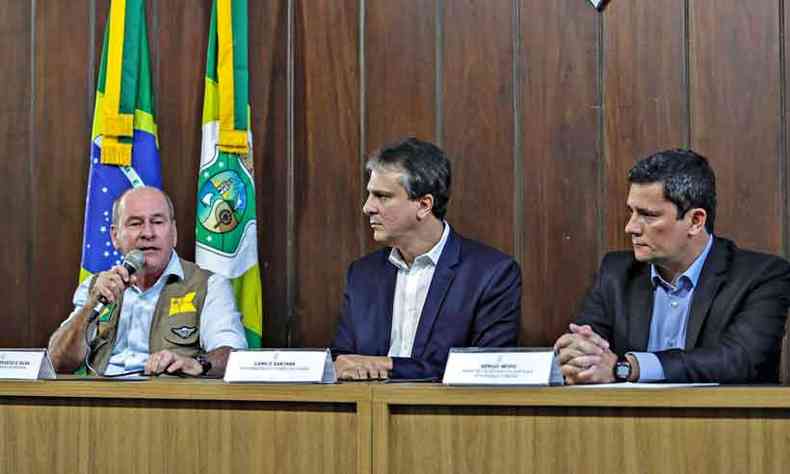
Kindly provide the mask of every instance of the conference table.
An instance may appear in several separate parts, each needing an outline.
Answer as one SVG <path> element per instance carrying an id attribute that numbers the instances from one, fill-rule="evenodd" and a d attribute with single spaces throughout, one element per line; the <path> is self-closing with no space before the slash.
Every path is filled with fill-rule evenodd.
<path id="1" fill-rule="evenodd" d="M 440 384 L 350 383 L 328 385 L 270 384 L 227 384 L 219 380 L 165 377 L 141 381 L 115 381 L 67 377 L 49 381 L 0 381 L 0 474 L 51 473 L 371 473 L 429 473 L 785 473 L 790 472 L 790 387 L 777 386 L 666 388 L 518 387 L 447 387 Z"/>

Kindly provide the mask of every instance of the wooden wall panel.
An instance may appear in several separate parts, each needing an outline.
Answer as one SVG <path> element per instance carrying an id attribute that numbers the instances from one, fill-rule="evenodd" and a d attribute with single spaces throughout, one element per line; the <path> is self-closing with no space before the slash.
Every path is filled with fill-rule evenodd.
<path id="1" fill-rule="evenodd" d="M 93 0 L 94 10 L 94 49 L 92 52 L 91 58 L 94 68 L 93 76 L 90 78 L 92 83 L 91 90 L 91 99 L 90 104 L 94 104 L 95 98 L 94 97 L 99 70 L 103 44 L 103 40 L 106 26 L 110 8 L 110 2 L 107 0 Z M 153 25 L 149 22 L 149 42 L 151 37 Z M 151 14 L 151 7 L 147 5 L 146 9 L 149 19 Z M 150 45 L 153 49 L 156 45 Z M 93 117 L 91 114 L 91 121 Z"/>
<path id="2" fill-rule="evenodd" d="M 152 52 L 152 68 L 154 80 L 163 186 L 174 202 L 179 231 L 177 249 L 180 256 L 194 261 L 195 247 L 194 237 L 197 187 L 197 175 L 201 152 L 201 134 L 206 52 L 211 11 L 211 2 L 196 2 L 189 0 L 169 0 L 165 2 L 153 2 L 148 5 L 148 23 Z"/>
<path id="3" fill-rule="evenodd" d="M 414 136 L 426 140 L 435 141 L 436 120 L 435 105 L 436 79 L 436 0 L 405 0 L 396 2 L 366 2 L 364 54 L 365 76 L 365 115 L 364 119 L 365 159 L 369 153 L 404 136 Z M 364 240 L 368 251 L 381 246 L 373 241 L 372 233 L 368 231 Z M 363 178 L 363 185 L 367 184 Z M 361 212 L 362 202 L 359 206 Z"/>
<path id="4" fill-rule="evenodd" d="M 288 311 L 287 288 L 287 215 L 289 204 L 287 200 L 286 112 L 287 94 L 286 74 L 288 18 L 286 0 L 274 0 L 265 2 L 249 2 L 250 100 L 253 107 L 254 154 L 257 201 L 259 256 L 263 291 L 263 346 L 285 347 L 287 343 L 287 323 Z"/>
<path id="5" fill-rule="evenodd" d="M 29 277 L 31 244 L 30 240 L 31 224 L 34 211 L 29 204 L 32 194 L 29 157 L 32 131 L 30 127 L 32 93 L 30 80 L 32 64 L 31 60 L 31 5 L 27 2 L 1 2 L 0 8 L 0 62 L 3 66 L 0 70 L 0 136 L 0 174 L 3 178 L 3 185 L 0 189 L 0 202 L 3 202 L 7 218 L 2 220 L 0 227 L 5 243 L 0 246 L 0 281 L 5 282 L 0 287 L 0 299 L 5 305 L 0 325 L 0 347 L 14 346 L 29 338 Z"/>
<path id="6" fill-rule="evenodd" d="M 35 150 L 32 156 L 31 217 L 33 222 L 30 309 L 31 335 L 27 342 L 36 346 L 45 346 L 50 334 L 71 311 L 71 298 L 77 283 L 81 253 L 84 202 L 90 149 L 90 119 L 93 110 L 87 99 L 91 85 L 90 52 L 90 0 L 63 2 L 57 0 L 42 0 L 35 3 L 34 42 L 33 48 L 35 59 L 34 92 L 36 98 L 34 108 L 33 135 Z"/>
<path id="7" fill-rule="evenodd" d="M 783 233 L 782 235 L 783 243 L 782 253 L 787 259 L 790 255 L 790 239 L 788 239 L 788 230 L 790 227 L 790 186 L 788 183 L 790 176 L 790 135 L 790 123 L 787 119 L 790 114 L 790 101 L 788 97 L 790 90 L 787 83 L 787 78 L 790 77 L 790 61 L 787 60 L 787 52 L 790 51 L 790 35 L 788 35 L 788 27 L 790 20 L 790 8 L 783 8 L 784 16 L 783 29 L 781 33 L 781 38 L 783 38 L 783 62 L 782 66 L 784 74 L 781 82 L 784 117 L 782 121 L 784 135 L 781 141 L 780 157 L 783 164 L 783 177 L 782 190 L 784 194 L 784 201 L 781 203 L 783 207 Z M 788 361 L 785 384 L 790 385 L 790 350 L 786 352 Z M 786 331 L 787 335 L 790 340 L 790 331 Z M 788 342 L 788 348 L 790 349 L 790 342 Z"/>
<path id="8" fill-rule="evenodd" d="M 461 234 L 483 241 L 508 253 L 513 253 L 514 229 L 514 206 L 522 204 L 514 202 L 514 162 L 513 141 L 514 131 L 513 98 L 513 2 L 504 0 L 482 3 L 465 0 L 444 2 L 444 49 L 443 62 L 444 146 L 453 161 L 452 196 L 447 219 Z"/>
<path id="9" fill-rule="evenodd" d="M 565 330 L 596 269 L 598 245 L 598 208 L 606 203 L 599 201 L 598 109 L 600 105 L 598 93 L 598 14 L 591 8 L 581 8 L 577 0 L 561 0 L 550 2 L 539 0 L 520 0 L 522 46 L 519 58 L 522 73 L 520 108 L 524 111 L 521 129 L 524 197 L 523 308 L 521 343 L 528 345 L 548 345 Z"/>
<path id="10" fill-rule="evenodd" d="M 692 147 L 709 158 L 717 174 L 718 210 L 716 230 L 718 234 L 734 238 L 740 246 L 778 252 L 783 248 L 783 193 L 780 188 L 783 165 L 780 161 L 780 85 L 779 0 L 744 3 L 737 0 L 694 0 L 690 5 L 690 80 Z"/>
<path id="11" fill-rule="evenodd" d="M 435 140 L 436 117 L 434 104 L 435 98 L 436 50 L 436 0 L 405 0 L 397 2 L 366 2 L 365 33 L 365 50 L 366 107 L 365 128 L 366 154 L 401 137 L 413 135 L 426 140 Z"/>
<path id="12" fill-rule="evenodd" d="M 325 346 L 332 340 L 342 298 L 345 268 L 362 253 L 361 237 L 365 221 L 361 213 L 361 182 L 359 156 L 359 127 L 358 4 L 354 2 L 296 2 L 295 105 L 295 168 L 296 198 L 293 208 L 296 223 L 295 250 L 296 288 L 294 344 L 308 346 Z"/>
<path id="13" fill-rule="evenodd" d="M 369 151 L 408 133 L 443 143 L 454 160 L 454 195 L 448 219 L 461 232 L 517 255 L 524 271 L 523 344 L 549 344 L 562 332 L 590 283 L 602 250 L 628 246 L 623 231 L 627 170 L 636 159 L 658 149 L 688 145 L 710 157 L 719 177 L 719 234 L 734 237 L 741 246 L 787 253 L 788 194 L 787 53 L 790 41 L 780 29 L 790 18 L 782 0 L 745 3 L 731 0 L 610 1 L 601 14 L 583 0 L 497 0 L 480 5 L 468 0 L 336 1 L 332 0 L 250 2 L 251 95 L 256 148 L 260 254 L 264 296 L 264 340 L 267 345 L 322 346 L 331 341 L 342 297 L 344 271 L 352 260 L 374 247 L 361 210 L 365 183 L 361 160 Z M 5 85 L 0 110 L 0 169 L 7 181 L 2 193 L 12 218 L 0 225 L 11 244 L 0 250 L 6 284 L 0 296 L 12 309 L 0 322 L 0 346 L 41 345 L 69 310 L 79 263 L 94 87 L 109 0 L 0 2 L 0 57 L 7 66 L 0 74 Z M 188 259 L 194 256 L 193 224 L 205 57 L 210 1 L 147 1 L 165 187 L 174 195 L 181 232 L 178 251 Z M 288 64 L 294 64 L 294 81 L 288 84 Z M 295 45 L 288 45 L 291 26 Z"/>
<path id="14" fill-rule="evenodd" d="M 640 2 L 618 1 L 608 6 L 604 15 L 604 147 L 606 186 L 606 199 L 602 210 L 606 216 L 603 221 L 606 247 L 610 249 L 626 249 L 631 247 L 630 238 L 623 232 L 628 216 L 625 206 L 628 189 L 627 173 L 636 161 L 659 150 L 686 146 L 689 125 L 685 87 L 686 56 L 685 51 L 685 0 L 671 0 L 662 2 Z"/>

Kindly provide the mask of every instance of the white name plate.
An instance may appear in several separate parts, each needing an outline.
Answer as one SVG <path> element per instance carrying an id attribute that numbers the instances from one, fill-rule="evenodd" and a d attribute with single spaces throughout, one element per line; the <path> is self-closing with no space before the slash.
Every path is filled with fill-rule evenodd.
<path id="1" fill-rule="evenodd" d="M 20 379 L 24 380 L 55 379 L 56 377 L 54 369 L 45 349 L 0 349 L 0 379 Z"/>
<path id="2" fill-rule="evenodd" d="M 224 382 L 297 383 L 336 383 L 336 377 L 333 363 L 329 349 L 259 349 L 255 350 L 235 350 L 230 353 L 224 378 Z"/>
<path id="3" fill-rule="evenodd" d="M 498 386 L 513 385 L 530 385 L 534 386 L 561 385 L 565 382 L 559 370 L 559 365 L 551 348 L 451 348 L 442 383 L 449 385 L 494 385 Z"/>

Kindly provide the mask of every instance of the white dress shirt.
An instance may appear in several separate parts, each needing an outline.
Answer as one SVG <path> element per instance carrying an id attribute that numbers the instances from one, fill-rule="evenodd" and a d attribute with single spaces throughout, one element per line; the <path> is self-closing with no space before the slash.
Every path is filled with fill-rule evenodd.
<path id="1" fill-rule="evenodd" d="M 450 226 L 445 221 L 442 236 L 436 245 L 427 252 L 415 258 L 411 266 L 407 265 L 396 248 L 392 248 L 388 261 L 398 269 L 393 305 L 393 313 L 389 357 L 411 357 L 414 342 L 421 315 L 435 270 L 437 264 L 444 248 L 450 232 Z"/>
<path id="2" fill-rule="evenodd" d="M 149 355 L 150 328 L 157 302 L 169 275 L 175 275 L 182 279 L 184 275 L 180 260 L 173 250 L 169 263 L 156 283 L 151 287 L 144 291 L 132 286 L 126 289 L 118 323 L 116 339 L 106 371 L 107 375 L 143 369 Z M 240 314 L 236 306 L 233 291 L 228 279 L 213 273 L 208 279 L 206 298 L 200 316 L 200 344 L 202 349 L 207 352 L 222 346 L 229 346 L 233 348 L 248 348 Z M 76 290 L 73 301 L 76 308 L 64 324 L 77 314 L 87 301 L 90 278 L 87 278 Z"/>

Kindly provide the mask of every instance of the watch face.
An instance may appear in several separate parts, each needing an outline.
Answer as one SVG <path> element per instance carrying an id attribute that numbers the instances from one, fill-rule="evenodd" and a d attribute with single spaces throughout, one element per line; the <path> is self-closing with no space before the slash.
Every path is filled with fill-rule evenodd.
<path id="1" fill-rule="evenodd" d="M 618 362 L 615 367 L 615 378 L 619 380 L 627 380 L 631 372 L 631 368 L 630 363 L 626 362 Z"/>

